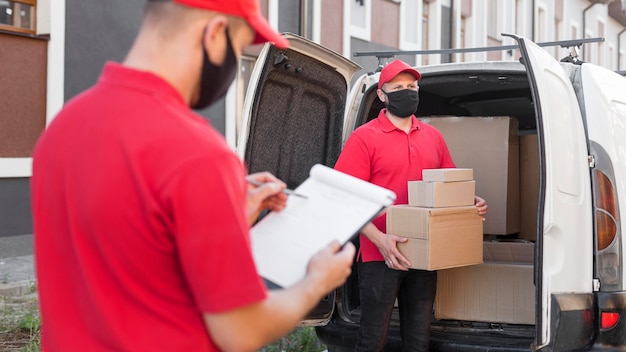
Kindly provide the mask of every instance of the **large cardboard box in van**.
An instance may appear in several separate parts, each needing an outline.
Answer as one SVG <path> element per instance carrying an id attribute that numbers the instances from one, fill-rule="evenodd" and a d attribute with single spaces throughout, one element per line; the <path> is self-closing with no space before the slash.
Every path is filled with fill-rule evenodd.
<path id="1" fill-rule="evenodd" d="M 398 249 L 412 264 L 411 268 L 427 270 L 434 270 L 483 263 L 483 244 L 482 217 L 478 215 L 475 206 L 438 208 L 427 208 L 404 205 L 396 205 L 388 208 L 386 220 L 387 233 L 407 237 L 408 241 L 397 245 Z"/>
<path id="2" fill-rule="evenodd" d="M 534 263 L 534 250 L 535 246 L 532 242 L 521 240 L 516 241 L 483 241 L 483 253 L 485 262 L 509 262 L 525 264 L 530 264 Z"/>
<path id="3" fill-rule="evenodd" d="M 533 264 L 497 262 L 486 262 L 478 265 L 442 270 L 438 272 L 438 278 L 437 293 L 435 301 L 435 319 L 441 319 L 486 322 L 517 324 L 535 324 L 535 291 L 533 281 Z"/>
<path id="4" fill-rule="evenodd" d="M 518 324 L 534 324 L 535 302 L 535 289 L 533 279 L 534 243 L 522 240 L 514 241 L 484 241 L 483 245 L 484 263 L 476 266 L 457 268 L 442 270 L 438 272 L 438 285 L 435 303 L 435 318 L 443 319 Z"/>
<path id="5" fill-rule="evenodd" d="M 432 125 L 442 133 L 457 167 L 464 168 L 473 168 L 476 185 L 476 195 L 486 200 L 489 208 L 484 225 L 484 234 L 501 235 L 513 234 L 520 232 L 520 220 L 519 157 L 518 121 L 514 118 L 503 116 L 492 117 L 435 117 L 421 118 L 421 120 Z"/>
<path id="6" fill-rule="evenodd" d="M 467 206 L 474 205 L 475 185 L 475 181 L 441 182 L 415 181 L 408 181 L 408 199 L 409 205 L 421 207 L 446 207 Z"/>

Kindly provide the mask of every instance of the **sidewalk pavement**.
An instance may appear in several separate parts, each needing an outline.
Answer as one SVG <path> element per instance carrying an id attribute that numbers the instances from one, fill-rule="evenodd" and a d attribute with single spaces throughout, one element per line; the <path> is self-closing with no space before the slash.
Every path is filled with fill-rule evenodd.
<path id="1" fill-rule="evenodd" d="M 22 256 L 10 258 L 4 258 L 0 259 L 0 284 L 12 283 L 31 280 L 31 281 L 35 279 L 34 270 L 34 259 L 33 255 L 25 255 L 27 256 Z"/>
<path id="2" fill-rule="evenodd" d="M 32 287 L 35 283 L 34 258 L 32 248 L 32 235 L 20 235 L 22 236 L 4 237 L 0 237 L 0 297 L 22 295 L 32 292 Z"/>
<path id="3" fill-rule="evenodd" d="M 35 283 L 34 260 L 33 255 L 26 255 L 17 257 L 0 259 L 0 296 L 14 296 L 27 294 L 31 288 Z"/>

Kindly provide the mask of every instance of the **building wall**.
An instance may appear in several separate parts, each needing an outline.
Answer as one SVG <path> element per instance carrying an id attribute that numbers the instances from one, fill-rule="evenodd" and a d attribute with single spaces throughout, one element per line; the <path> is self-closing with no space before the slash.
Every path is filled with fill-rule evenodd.
<path id="1" fill-rule="evenodd" d="M 9 29 L 0 34 L 0 95 L 2 99 L 0 110 L 0 237 L 6 237 L 32 233 L 32 222 L 30 212 L 30 198 L 29 183 L 32 163 L 31 154 L 37 138 L 45 127 L 47 119 L 47 111 L 50 107 L 48 96 L 52 95 L 49 83 L 55 80 L 49 76 L 49 66 L 52 61 L 50 53 L 50 30 L 52 21 L 50 0 L 39 0 L 36 12 L 36 32 L 23 35 Z M 58 4 L 64 0 L 56 0 L 55 10 L 64 7 Z"/>
<path id="2" fill-rule="evenodd" d="M 301 16 L 302 14 L 300 5 L 302 4 L 298 1 L 288 0 L 279 0 L 278 3 L 279 12 L 278 21 L 278 30 L 281 32 L 287 32 L 294 33 L 300 35 L 301 31 L 300 24 L 302 19 Z"/>
<path id="3" fill-rule="evenodd" d="M 14 235 L 32 233 L 32 222 L 30 214 L 30 206 L 29 179 L 23 170 L 28 163 L 38 136 L 44 130 L 46 122 L 46 83 L 48 38 L 44 36 L 26 36 L 7 32 L 0 34 L 0 93 L 2 103 L 0 107 L 0 157 L 2 161 L 0 165 L 0 237 Z"/>
<path id="4" fill-rule="evenodd" d="M 0 55 L 3 64 L 0 68 L 0 95 L 6 98 L 0 108 L 0 204 L 0 236 L 11 236 L 32 233 L 32 219 L 30 211 L 30 197 L 29 180 L 32 149 L 38 136 L 60 108 L 47 114 L 47 89 L 66 101 L 95 83 L 106 61 L 121 61 L 125 56 L 139 28 L 145 1 L 109 0 L 57 0 L 56 6 L 65 5 L 65 21 L 61 24 L 63 35 L 52 33 L 49 40 L 0 34 Z M 225 108 L 223 100 L 211 108 L 200 112 L 204 117 L 220 116 L 211 121 L 215 128 L 224 133 Z M 50 34 L 50 22 L 59 20 L 47 1 L 41 1 L 42 8 L 47 8 L 48 12 L 38 10 L 42 25 Z M 54 65 L 48 50 L 58 43 L 63 43 L 61 69 Z M 49 72 L 63 71 L 63 77 L 47 85 Z"/>
<path id="5" fill-rule="evenodd" d="M 139 28 L 143 5 L 143 1 L 111 0 L 104 1 L 92 0 L 66 0 L 65 55 L 65 79 L 64 96 L 66 101 L 95 83 L 106 61 L 121 61 L 125 56 Z"/>
<path id="6" fill-rule="evenodd" d="M 30 196 L 30 178 L 22 177 L 14 178 L 0 178 L 0 237 L 12 236 L 28 234 L 32 234 L 33 229 L 32 224 Z"/>
<path id="7" fill-rule="evenodd" d="M 402 39 L 408 37 L 404 32 L 415 23 L 403 19 L 404 12 L 397 16 L 394 7 L 407 8 L 409 1 L 371 0 L 371 26 L 357 31 L 348 21 L 353 17 L 344 14 L 345 30 L 343 55 L 351 58 L 354 51 L 351 47 L 352 39 L 359 39 L 373 42 L 397 49 L 416 50 L 437 49 L 446 48 L 447 8 L 452 8 L 452 25 L 451 42 L 453 47 L 477 47 L 515 44 L 514 40 L 499 34 L 506 33 L 520 35 L 538 42 L 586 38 L 605 37 L 605 43 L 587 44 L 580 52 L 585 61 L 601 65 L 614 70 L 625 69 L 626 35 L 618 36 L 625 29 L 624 25 L 609 17 L 608 6 L 619 6 L 616 2 L 609 5 L 582 0 L 441 0 L 417 1 L 428 13 L 427 34 L 419 27 L 419 37 L 424 37 L 416 49 Z M 519 54 L 517 50 L 511 51 L 491 51 L 451 56 L 453 61 L 508 60 L 518 60 Z M 433 64 L 442 62 L 442 55 L 417 55 L 416 64 Z M 545 47 L 557 60 L 569 54 L 570 49 L 557 47 Z M 336 1 L 351 11 L 357 6 L 354 1 Z M 400 24 L 394 29 L 398 34 L 391 34 L 393 23 Z M 421 12 L 414 11 L 416 19 L 421 18 Z M 464 36 L 461 41 L 460 28 L 464 29 Z M 495 22 L 497 28 L 490 27 Z M 617 59 L 621 51 L 622 57 Z M 585 20 L 583 24 L 583 11 Z"/>
<path id="8" fill-rule="evenodd" d="M 334 51 L 341 53 L 343 46 L 343 27 L 344 9 L 342 1 L 334 0 L 319 0 L 321 3 L 321 16 L 323 19 L 323 25 L 320 26 L 320 43 Z M 317 19 L 321 22 L 321 19 Z"/>
<path id="9" fill-rule="evenodd" d="M 371 25 L 371 42 L 384 45 L 389 47 L 398 48 L 400 47 L 399 34 L 400 33 L 398 24 L 400 21 L 400 6 L 398 3 L 390 1 L 372 1 L 372 11 L 375 15 L 372 16 Z"/>
<path id="10" fill-rule="evenodd" d="M 130 48 L 140 26 L 145 1 L 109 0 L 105 1 L 93 0 L 66 0 L 65 59 L 65 83 L 64 88 L 66 101 L 95 83 L 102 70 L 103 65 L 108 61 L 121 62 Z M 198 112 L 209 120 L 215 128 L 224 133 L 224 117 L 225 111 L 223 99 L 211 108 Z"/>
<path id="11" fill-rule="evenodd" d="M 47 56 L 47 38 L 0 33 L 0 57 L 2 61 L 0 68 L 0 95 L 2 99 L 0 106 L 0 158 L 19 158 L 30 157 L 36 140 L 45 126 L 45 116 Z"/>

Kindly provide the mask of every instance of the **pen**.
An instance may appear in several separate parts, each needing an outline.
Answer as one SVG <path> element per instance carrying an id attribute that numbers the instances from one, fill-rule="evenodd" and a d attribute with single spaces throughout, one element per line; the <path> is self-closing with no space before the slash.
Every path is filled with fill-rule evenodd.
<path id="1" fill-rule="evenodd" d="M 303 199 L 307 199 L 307 196 L 302 195 L 298 193 L 297 193 L 293 190 L 285 188 L 285 189 L 282 190 L 282 193 L 289 195 L 292 195 L 303 198 Z M 252 179 L 247 179 L 247 182 L 258 187 L 263 185 L 263 183 Z"/>

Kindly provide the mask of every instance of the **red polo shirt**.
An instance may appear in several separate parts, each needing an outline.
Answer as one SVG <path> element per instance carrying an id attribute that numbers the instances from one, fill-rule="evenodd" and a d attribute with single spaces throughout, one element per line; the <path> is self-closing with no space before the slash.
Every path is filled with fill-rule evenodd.
<path id="1" fill-rule="evenodd" d="M 408 181 L 422 180 L 422 169 L 455 167 L 444 139 L 439 131 L 430 125 L 424 123 L 411 116 L 412 125 L 408 134 L 393 125 L 385 115 L 386 109 L 382 109 L 378 117 L 356 129 L 349 137 L 336 164 L 335 169 L 391 190 L 396 193 L 396 204 L 408 204 Z M 363 262 L 384 260 L 377 247 L 363 235 L 360 235 L 360 252 Z M 373 225 L 386 234 L 386 215 L 382 215 L 373 220 Z"/>
<path id="2" fill-rule="evenodd" d="M 202 318 L 202 312 L 219 313 L 261 301 L 266 297 L 266 290 L 256 271 L 250 249 L 249 228 L 246 211 L 245 167 L 224 140 L 204 119 L 192 112 L 178 92 L 160 77 L 109 62 L 96 85 L 67 103 L 39 140 L 34 153 L 32 195 L 35 235 L 36 264 L 43 330 L 42 348 L 47 352 L 65 351 L 216 351 Z"/>

